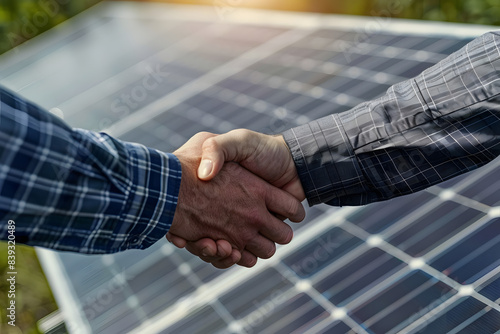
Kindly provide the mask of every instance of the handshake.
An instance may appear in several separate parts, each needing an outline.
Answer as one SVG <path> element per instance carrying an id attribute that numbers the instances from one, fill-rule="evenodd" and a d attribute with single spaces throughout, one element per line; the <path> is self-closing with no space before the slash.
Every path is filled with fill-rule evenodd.
<path id="1" fill-rule="evenodd" d="M 180 161 L 182 168 L 182 176 L 177 207 L 171 227 L 166 236 L 168 240 L 178 247 L 183 248 L 218 268 L 227 268 L 236 263 L 241 266 L 250 267 L 254 266 L 259 258 L 270 258 L 275 252 L 277 244 L 287 244 L 292 240 L 293 230 L 283 220 L 288 219 L 294 222 L 301 222 L 305 217 L 305 211 L 301 203 L 305 197 L 293 159 L 282 136 L 271 136 L 241 129 L 220 135 L 203 132 L 195 135 L 174 153 Z"/>

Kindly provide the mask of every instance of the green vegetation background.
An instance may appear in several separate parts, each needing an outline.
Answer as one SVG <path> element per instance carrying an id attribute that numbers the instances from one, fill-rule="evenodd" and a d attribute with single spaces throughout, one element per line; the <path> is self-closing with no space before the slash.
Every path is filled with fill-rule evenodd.
<path id="1" fill-rule="evenodd" d="M 37 327 L 37 321 L 49 314 L 58 309 L 37 258 L 34 248 L 27 246 L 16 244 L 16 261 L 15 268 L 17 273 L 16 278 L 15 304 L 16 306 L 16 327 L 14 328 L 6 324 L 9 319 L 6 317 L 7 313 L 6 309 L 10 300 L 8 296 L 10 285 L 7 279 L 11 275 L 7 275 L 8 270 L 7 253 L 7 242 L 0 242 L 0 332 L 7 334 L 12 333 L 35 334 L 40 333 Z"/>
<path id="2" fill-rule="evenodd" d="M 353 0 L 349 1 L 335 0 L 270 0 L 256 2 L 259 6 L 271 9 L 320 12 L 371 16 L 382 15 L 389 10 L 392 17 L 481 24 L 492 25 L 500 25 L 500 0 Z M 100 1 L 101 0 L 0 0 L 0 54 L 21 43 L 47 30 Z M 187 3 L 194 3 L 217 6 L 252 6 L 253 0 L 168 0 L 164 2 Z M 395 14 L 390 8 L 401 8 Z"/>
<path id="3" fill-rule="evenodd" d="M 20 44 L 25 41 L 38 35 L 48 30 L 84 10 L 101 1 L 99 0 L 0 0 L 0 54 Z"/>
<path id="4" fill-rule="evenodd" d="M 354 0 L 350 1 L 332 0 L 268 0 L 264 6 L 269 9 L 304 11 L 372 16 L 388 14 L 393 17 L 493 25 L 500 25 L 500 0 Z M 0 0 L 0 54 L 5 52 L 21 43 L 42 33 L 100 1 L 101 0 Z M 23 333 L 38 333 L 35 322 L 57 308 L 34 252 L 33 248 L 17 246 L 17 267 L 18 271 L 17 280 L 17 324 Z M 203 4 L 217 6 L 252 6 L 252 0 L 172 0 L 167 2 Z M 7 300 L 6 263 L 6 243 L 0 242 L 0 293 L 1 305 Z M 4 307 L 0 310 L 1 324 L 6 320 Z"/>

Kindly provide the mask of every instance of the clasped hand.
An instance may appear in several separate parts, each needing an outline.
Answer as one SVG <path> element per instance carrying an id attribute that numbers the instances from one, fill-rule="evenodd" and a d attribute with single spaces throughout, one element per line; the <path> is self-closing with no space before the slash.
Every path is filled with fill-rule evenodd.
<path id="1" fill-rule="evenodd" d="M 270 136 L 242 129 L 219 135 L 203 132 L 195 135 L 174 153 L 182 164 L 182 177 L 177 207 L 172 225 L 167 235 L 167 239 L 178 247 L 185 248 L 195 255 L 219 268 L 227 268 L 236 263 L 242 266 L 251 267 L 255 265 L 258 258 L 270 258 L 275 252 L 277 244 L 287 244 L 292 240 L 293 232 L 290 226 L 283 221 L 288 218 L 291 222 L 301 222 L 306 215 L 301 202 L 305 197 L 292 157 L 282 136 Z"/>

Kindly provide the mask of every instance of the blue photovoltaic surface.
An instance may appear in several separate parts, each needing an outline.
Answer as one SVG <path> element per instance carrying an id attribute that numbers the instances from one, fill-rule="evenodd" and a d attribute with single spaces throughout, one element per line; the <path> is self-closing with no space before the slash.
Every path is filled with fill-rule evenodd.
<path id="1" fill-rule="evenodd" d="M 69 284 L 71 294 L 60 298 L 62 307 L 74 303 L 80 311 L 71 313 L 89 326 L 87 330 L 66 324 L 75 333 L 369 333 L 495 333 L 500 331 L 500 201 L 499 160 L 488 166 L 417 194 L 359 208 L 332 208 L 325 205 L 309 208 L 305 223 L 293 226 L 296 236 L 291 244 L 280 248 L 272 260 L 262 261 L 256 268 L 219 271 L 162 241 L 145 251 L 129 251 L 114 255 L 98 256 L 57 253 L 65 276 L 57 278 Z M 259 20 L 249 20 L 253 12 L 239 8 L 232 19 L 219 19 L 214 9 L 152 4 L 114 3 L 99 6 L 70 21 L 63 32 L 55 30 L 0 59 L 0 82 L 64 117 L 72 126 L 98 130 L 106 128 L 113 135 L 166 151 L 173 151 L 198 131 L 222 132 L 241 127 L 272 134 L 328 114 L 346 111 L 361 102 L 380 96 L 393 84 L 416 75 L 470 41 L 474 34 L 459 36 L 453 31 L 463 26 L 435 26 L 435 34 L 425 33 L 435 24 L 427 23 L 403 31 L 389 26 L 359 38 L 360 30 L 371 18 L 357 19 L 351 24 L 338 16 L 321 16 L 313 26 L 300 24 L 311 19 L 311 14 L 258 13 Z M 51 281 L 56 296 L 61 288 L 60 280 Z M 54 270 L 48 261 L 45 270 Z"/>

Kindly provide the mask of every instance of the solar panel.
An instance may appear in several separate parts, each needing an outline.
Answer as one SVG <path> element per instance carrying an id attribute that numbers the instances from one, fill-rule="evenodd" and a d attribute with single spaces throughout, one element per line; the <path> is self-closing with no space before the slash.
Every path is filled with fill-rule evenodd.
<path id="1" fill-rule="evenodd" d="M 40 257 L 71 332 L 76 333 L 493 333 L 500 332 L 500 202 L 498 174 L 500 167 L 498 160 L 476 171 L 416 194 L 358 208 L 350 207 L 334 208 L 324 205 L 308 208 L 304 224 L 292 224 L 296 234 L 291 244 L 279 248 L 275 256 L 251 269 L 236 268 L 220 271 L 163 241 L 144 251 L 128 251 L 114 255 L 92 256 L 39 250 Z M 99 5 L 49 33 L 0 58 L 0 82 L 63 116 L 72 126 L 98 130 L 107 129 L 113 135 L 166 151 L 173 151 L 198 131 L 222 132 L 241 127 L 267 133 L 277 133 L 322 116 L 347 110 L 363 101 L 382 95 L 390 85 L 416 75 L 490 28 L 482 27 L 411 22 L 392 19 L 367 34 L 375 19 L 237 9 L 222 21 L 213 8 L 156 4 L 110 3 Z"/>

